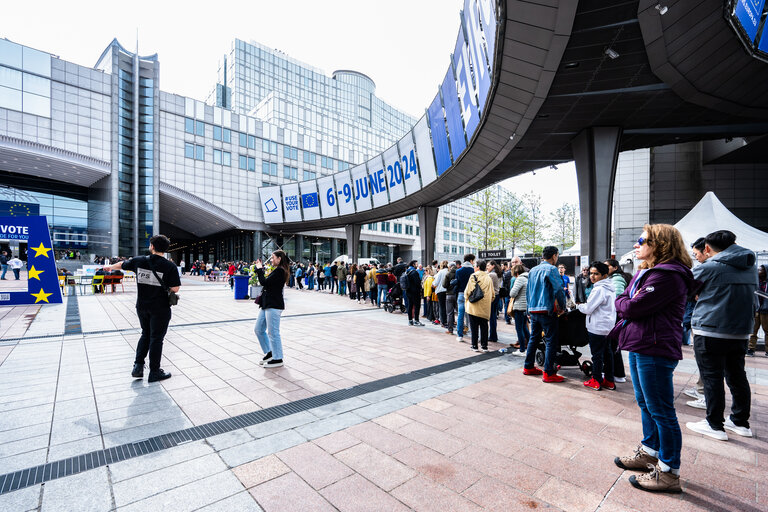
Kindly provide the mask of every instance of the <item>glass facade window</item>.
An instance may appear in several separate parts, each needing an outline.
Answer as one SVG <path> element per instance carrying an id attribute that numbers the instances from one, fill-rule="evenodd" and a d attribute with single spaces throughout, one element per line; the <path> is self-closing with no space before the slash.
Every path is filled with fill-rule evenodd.
<path id="1" fill-rule="evenodd" d="M 189 118 L 185 118 L 185 132 L 190 134 L 194 134 L 195 129 L 195 124 L 193 119 Z"/>
<path id="2" fill-rule="evenodd" d="M 239 155 L 238 160 L 238 168 L 242 170 L 247 170 L 247 156 L 245 155 Z"/>
<path id="3" fill-rule="evenodd" d="M 229 152 L 222 152 L 223 158 L 222 164 L 228 167 L 232 165 L 231 158 L 231 153 Z"/>
<path id="4" fill-rule="evenodd" d="M 451 227 L 455 229 L 457 227 L 457 223 L 456 219 L 452 219 L 451 222 Z"/>
<path id="5" fill-rule="evenodd" d="M 416 236 L 420 236 L 420 228 L 421 227 L 417 226 L 416 226 L 415 230 L 416 228 L 415 234 Z"/>
<path id="6" fill-rule="evenodd" d="M 283 154 L 284 158 L 292 160 L 297 160 L 298 158 L 298 149 L 294 147 L 286 146 L 282 147 L 284 148 Z"/>
<path id="7" fill-rule="evenodd" d="M 313 179 L 317 178 L 316 177 L 316 173 L 312 171 L 303 170 L 303 180 L 305 181 Z"/>
<path id="8" fill-rule="evenodd" d="M 272 176 L 277 176 L 277 163 L 264 161 L 262 163 L 262 174 Z"/>
<path id="9" fill-rule="evenodd" d="M 198 160 L 203 161 L 205 160 L 204 155 L 205 151 L 204 150 L 204 146 L 200 145 L 195 145 L 195 159 Z"/>
<path id="10" fill-rule="evenodd" d="M 213 139 L 217 141 L 221 141 L 222 139 L 222 127 L 214 125 L 213 128 Z"/>
<path id="11" fill-rule="evenodd" d="M 287 166 L 284 166 L 284 178 L 291 180 L 298 180 L 298 168 L 289 166 L 285 165 Z"/>
<path id="12" fill-rule="evenodd" d="M 242 147 L 247 147 L 247 134 L 243 133 L 239 133 L 239 146 Z"/>
<path id="13" fill-rule="evenodd" d="M 396 233 L 402 234 L 403 230 L 403 225 L 399 223 L 394 223 L 393 228 L 393 232 Z"/>
<path id="14" fill-rule="evenodd" d="M 449 227 L 450 225 L 450 219 L 447 217 L 443 217 L 444 221 L 443 223 L 444 227 Z"/>
<path id="15" fill-rule="evenodd" d="M 376 231 L 377 229 L 377 223 L 371 223 L 367 226 L 369 230 Z"/>
<path id="16" fill-rule="evenodd" d="M 457 241 L 457 234 L 456 232 L 452 232 L 451 235 L 451 240 L 453 241 Z"/>
<path id="17" fill-rule="evenodd" d="M 446 230 L 444 230 L 444 234 L 443 239 L 446 240 L 450 240 L 450 232 Z"/>
<path id="18" fill-rule="evenodd" d="M 248 148 L 251 149 L 256 149 L 256 137 L 251 135 L 248 135 Z"/>
<path id="19" fill-rule="evenodd" d="M 256 159 L 252 157 L 248 157 L 247 160 L 247 170 L 250 171 L 255 172 L 256 170 Z"/>
<path id="20" fill-rule="evenodd" d="M 390 232 L 390 222 L 381 222 L 381 231 L 384 232 Z"/>
<path id="21" fill-rule="evenodd" d="M 227 143 L 231 143 L 231 130 L 227 128 L 223 128 L 222 131 L 222 138 L 223 142 Z"/>
<path id="22" fill-rule="evenodd" d="M 216 164 L 222 164 L 222 151 L 214 148 L 213 153 L 213 163 Z"/>
<path id="23" fill-rule="evenodd" d="M 205 124 L 203 121 L 197 120 L 195 122 L 195 134 L 200 136 L 204 136 L 205 134 Z"/>
<path id="24" fill-rule="evenodd" d="M 303 157 L 303 161 L 308 164 L 315 165 L 316 163 L 316 154 L 311 152 L 305 151 L 304 150 Z"/>
<path id="25" fill-rule="evenodd" d="M 464 235 L 463 233 L 459 233 L 458 238 L 459 236 L 459 242 L 464 242 Z"/>
<path id="26" fill-rule="evenodd" d="M 191 143 L 185 143 L 185 158 L 195 159 L 195 145 Z"/>
<path id="27" fill-rule="evenodd" d="M 326 169 L 334 170 L 334 159 L 330 158 L 331 157 L 322 156 L 321 159 L 321 166 Z"/>

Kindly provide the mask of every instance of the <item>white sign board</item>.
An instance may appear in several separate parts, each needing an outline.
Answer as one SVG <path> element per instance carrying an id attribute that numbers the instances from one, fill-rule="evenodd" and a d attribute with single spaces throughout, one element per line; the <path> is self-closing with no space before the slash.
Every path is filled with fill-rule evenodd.
<path id="1" fill-rule="evenodd" d="M 260 201 L 263 213 L 265 224 L 271 224 L 275 223 L 278 224 L 283 222 L 281 194 L 279 185 L 274 187 L 263 187 L 259 189 Z"/>

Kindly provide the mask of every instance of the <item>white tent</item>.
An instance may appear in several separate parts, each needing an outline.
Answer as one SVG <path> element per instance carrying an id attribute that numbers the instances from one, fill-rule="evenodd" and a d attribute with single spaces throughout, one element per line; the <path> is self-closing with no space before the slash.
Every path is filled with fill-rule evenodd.
<path id="1" fill-rule="evenodd" d="M 736 234 L 736 244 L 756 252 L 768 251 L 768 233 L 759 230 L 745 223 L 727 209 L 712 191 L 706 193 L 693 209 L 674 225 L 681 232 L 687 248 L 700 237 L 705 236 L 709 233 L 720 230 L 728 230 Z M 623 263 L 629 259 L 633 259 L 633 250 L 623 255 L 619 261 Z"/>

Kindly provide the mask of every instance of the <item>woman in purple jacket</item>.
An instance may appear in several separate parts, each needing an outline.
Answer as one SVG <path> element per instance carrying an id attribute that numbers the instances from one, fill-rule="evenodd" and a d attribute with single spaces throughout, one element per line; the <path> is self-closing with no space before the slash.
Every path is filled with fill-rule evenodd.
<path id="1" fill-rule="evenodd" d="M 642 260 L 639 270 L 625 290 L 616 300 L 616 310 L 619 321 L 612 334 L 618 332 L 619 348 L 628 352 L 630 371 L 636 399 L 641 411 L 643 438 L 635 453 L 629 456 L 615 458 L 616 465 L 623 469 L 648 472 L 640 476 L 630 476 L 629 481 L 635 487 L 646 491 L 678 493 L 682 491 L 679 481 L 680 457 L 682 438 L 674 404 L 673 372 L 682 356 L 681 344 L 682 322 L 687 297 L 695 283 L 691 271 L 692 262 L 680 233 L 675 227 L 665 224 L 645 225 L 644 231 L 634 246 L 637 259 Z"/>

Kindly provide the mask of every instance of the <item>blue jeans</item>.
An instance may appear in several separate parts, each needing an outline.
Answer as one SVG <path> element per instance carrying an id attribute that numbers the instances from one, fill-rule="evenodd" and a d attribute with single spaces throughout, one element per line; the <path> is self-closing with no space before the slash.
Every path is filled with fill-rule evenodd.
<path id="1" fill-rule="evenodd" d="M 8 265 L 7 264 L 3 264 L 2 267 L 2 274 L 0 277 L 0 279 L 5 279 L 6 274 L 8 269 Z"/>
<path id="2" fill-rule="evenodd" d="M 556 374 L 555 359 L 558 348 L 558 322 L 557 317 L 544 313 L 531 313 L 531 328 L 533 332 L 532 338 L 528 344 L 524 367 L 530 369 L 534 367 L 535 359 L 535 355 L 539 345 L 542 341 L 542 331 L 544 331 L 545 357 L 544 371 L 548 374 Z"/>
<path id="3" fill-rule="evenodd" d="M 525 311 L 521 310 L 513 310 L 515 326 L 517 335 L 517 340 L 521 351 L 526 351 L 530 337 L 530 333 L 528 327 L 528 319 Z"/>
<path id="4" fill-rule="evenodd" d="M 505 297 L 502 299 L 502 305 L 504 313 L 505 322 L 509 323 L 510 322 L 512 318 L 507 311 L 509 305 L 510 299 L 509 297 Z"/>
<path id="5" fill-rule="evenodd" d="M 640 408 L 643 432 L 642 444 L 652 456 L 656 451 L 661 471 L 678 471 L 680 467 L 680 457 L 682 442 L 681 432 L 674 405 L 673 373 L 678 363 L 678 360 L 629 352 L 629 364 L 636 400 Z"/>
<path id="6" fill-rule="evenodd" d="M 338 279 L 338 294 L 342 296 L 346 294 L 346 278 L 342 278 L 344 279 Z"/>
<path id="7" fill-rule="evenodd" d="M 463 292 L 459 292 L 457 296 L 458 313 L 457 324 L 457 337 L 463 337 L 464 329 L 465 305 L 465 296 Z"/>
<path id="8" fill-rule="evenodd" d="M 387 296 L 388 286 L 379 284 L 378 287 L 378 298 L 377 303 L 378 301 L 379 307 L 385 301 Z"/>
<path id="9" fill-rule="evenodd" d="M 283 309 L 266 308 L 268 309 L 261 309 L 255 325 L 254 330 L 264 354 L 271 352 L 273 359 L 278 359 L 282 360 L 283 356 L 282 346 L 280 332 L 280 320 Z"/>

